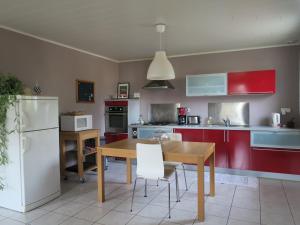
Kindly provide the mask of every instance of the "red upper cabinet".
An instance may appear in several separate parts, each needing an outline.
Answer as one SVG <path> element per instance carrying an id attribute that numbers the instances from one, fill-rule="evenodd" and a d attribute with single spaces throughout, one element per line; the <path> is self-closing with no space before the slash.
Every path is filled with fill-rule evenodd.
<path id="1" fill-rule="evenodd" d="M 256 71 L 238 72 L 229 72 L 228 75 L 228 95 L 233 95 L 256 94 L 274 94 L 276 91 L 276 74 L 275 70 L 264 70 L 260 71 Z"/>

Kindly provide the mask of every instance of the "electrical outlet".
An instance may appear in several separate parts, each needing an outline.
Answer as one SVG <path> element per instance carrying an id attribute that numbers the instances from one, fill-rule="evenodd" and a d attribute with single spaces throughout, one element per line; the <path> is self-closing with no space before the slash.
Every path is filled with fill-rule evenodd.
<path id="1" fill-rule="evenodd" d="M 291 112 L 291 108 L 281 108 L 281 113 L 282 115 L 286 115 L 286 114 Z"/>

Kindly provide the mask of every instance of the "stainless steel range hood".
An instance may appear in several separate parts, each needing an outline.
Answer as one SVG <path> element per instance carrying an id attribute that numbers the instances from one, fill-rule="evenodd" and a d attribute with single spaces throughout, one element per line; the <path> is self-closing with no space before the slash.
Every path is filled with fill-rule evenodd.
<path id="1" fill-rule="evenodd" d="M 165 80 L 153 80 L 148 83 L 148 84 L 143 87 L 145 89 L 175 89 L 174 87 L 169 81 Z"/>

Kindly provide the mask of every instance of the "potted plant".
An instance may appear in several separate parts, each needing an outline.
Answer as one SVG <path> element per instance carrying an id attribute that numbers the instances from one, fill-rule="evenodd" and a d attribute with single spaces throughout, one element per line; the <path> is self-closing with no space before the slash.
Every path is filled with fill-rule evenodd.
<path id="1" fill-rule="evenodd" d="M 19 80 L 14 76 L 10 74 L 1 74 L 0 72 L 0 167 L 6 165 L 9 161 L 7 151 L 8 139 L 8 135 L 16 130 L 16 129 L 12 130 L 8 130 L 6 126 L 7 115 L 7 111 L 9 107 L 14 105 L 17 99 L 17 95 L 19 95 L 23 93 L 23 86 L 21 81 Z M 0 190 L 3 190 L 4 186 L 2 178 L 0 176 Z"/>

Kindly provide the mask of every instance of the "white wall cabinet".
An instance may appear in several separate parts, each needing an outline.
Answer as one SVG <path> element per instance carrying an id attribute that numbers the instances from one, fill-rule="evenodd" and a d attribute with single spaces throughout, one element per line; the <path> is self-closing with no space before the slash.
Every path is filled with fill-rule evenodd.
<path id="1" fill-rule="evenodd" d="M 187 75 L 186 78 L 186 96 L 220 96 L 227 95 L 227 73 L 217 73 L 215 74 L 209 74 L 191 75 Z"/>

